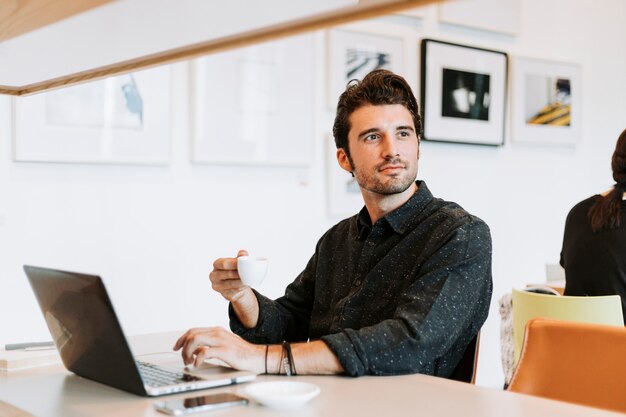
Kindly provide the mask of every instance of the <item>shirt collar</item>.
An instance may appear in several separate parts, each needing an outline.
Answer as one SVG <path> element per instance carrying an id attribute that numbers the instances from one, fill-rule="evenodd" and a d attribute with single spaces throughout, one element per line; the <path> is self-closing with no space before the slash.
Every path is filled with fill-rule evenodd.
<path id="1" fill-rule="evenodd" d="M 379 220 L 385 222 L 396 232 L 403 235 L 412 223 L 415 215 L 420 213 L 423 209 L 433 198 L 432 194 L 424 181 L 419 180 L 415 182 L 419 189 L 402 205 Z M 357 223 L 357 238 L 366 236 L 372 228 L 371 220 L 366 207 L 364 206 L 356 217 Z"/>

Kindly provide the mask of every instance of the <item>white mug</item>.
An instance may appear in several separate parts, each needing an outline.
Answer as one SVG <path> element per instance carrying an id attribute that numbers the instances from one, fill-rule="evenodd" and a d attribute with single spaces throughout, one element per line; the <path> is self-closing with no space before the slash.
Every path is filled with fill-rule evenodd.
<path id="1" fill-rule="evenodd" d="M 238 273 L 243 283 L 248 286 L 257 286 L 261 284 L 265 277 L 268 265 L 268 259 L 263 257 L 245 256 L 239 256 L 237 260 Z"/>

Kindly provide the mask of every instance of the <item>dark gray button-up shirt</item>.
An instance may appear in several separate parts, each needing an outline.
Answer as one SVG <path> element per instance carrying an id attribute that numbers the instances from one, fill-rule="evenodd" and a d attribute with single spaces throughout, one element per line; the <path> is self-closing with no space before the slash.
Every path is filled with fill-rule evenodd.
<path id="1" fill-rule="evenodd" d="M 231 329 L 252 343 L 277 343 L 283 340 L 292 341 L 323 340 L 337 356 L 347 375 L 357 376 L 365 374 L 384 375 L 415 373 L 449 376 L 457 365 L 471 339 L 475 336 L 487 317 L 492 291 L 491 262 L 491 240 L 488 226 L 480 219 L 471 215 L 456 204 L 433 197 L 424 182 L 418 181 L 418 190 L 407 202 L 372 225 L 366 207 L 357 215 L 342 221 L 326 232 L 318 242 L 315 253 L 304 270 L 277 300 L 271 300 L 256 292 L 260 309 L 259 321 L 255 329 L 244 329 L 230 307 Z"/>

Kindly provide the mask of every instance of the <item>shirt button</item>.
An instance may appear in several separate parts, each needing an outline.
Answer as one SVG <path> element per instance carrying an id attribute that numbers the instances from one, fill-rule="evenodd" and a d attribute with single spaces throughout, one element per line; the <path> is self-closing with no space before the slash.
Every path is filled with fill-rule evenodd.
<path id="1" fill-rule="evenodd" d="M 362 282 L 361 280 L 357 280 L 355 283 L 355 286 L 361 286 Z"/>
<path id="2" fill-rule="evenodd" d="M 374 246 L 376 244 L 374 242 L 370 241 L 368 241 L 368 245 L 370 246 Z"/>

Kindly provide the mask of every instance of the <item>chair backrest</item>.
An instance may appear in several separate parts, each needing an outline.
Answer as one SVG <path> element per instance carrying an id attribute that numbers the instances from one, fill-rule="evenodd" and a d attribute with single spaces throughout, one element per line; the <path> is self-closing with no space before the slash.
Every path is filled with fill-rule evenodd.
<path id="1" fill-rule="evenodd" d="M 579 322 L 624 326 L 620 295 L 580 297 L 576 296 L 555 296 L 535 293 L 513 289 L 512 296 L 514 350 L 515 354 L 514 363 L 518 363 L 524 335 L 524 329 L 528 320 L 537 317 Z"/>
<path id="2" fill-rule="evenodd" d="M 450 379 L 475 384 L 480 338 L 480 331 L 470 342 L 467 347 L 461 360 L 449 378 Z"/>
<path id="3" fill-rule="evenodd" d="M 528 321 L 521 357 L 508 389 L 510 391 L 590 406 L 626 412 L 626 396 L 624 392 L 626 385 L 626 330 L 622 327 L 536 318 Z"/>

